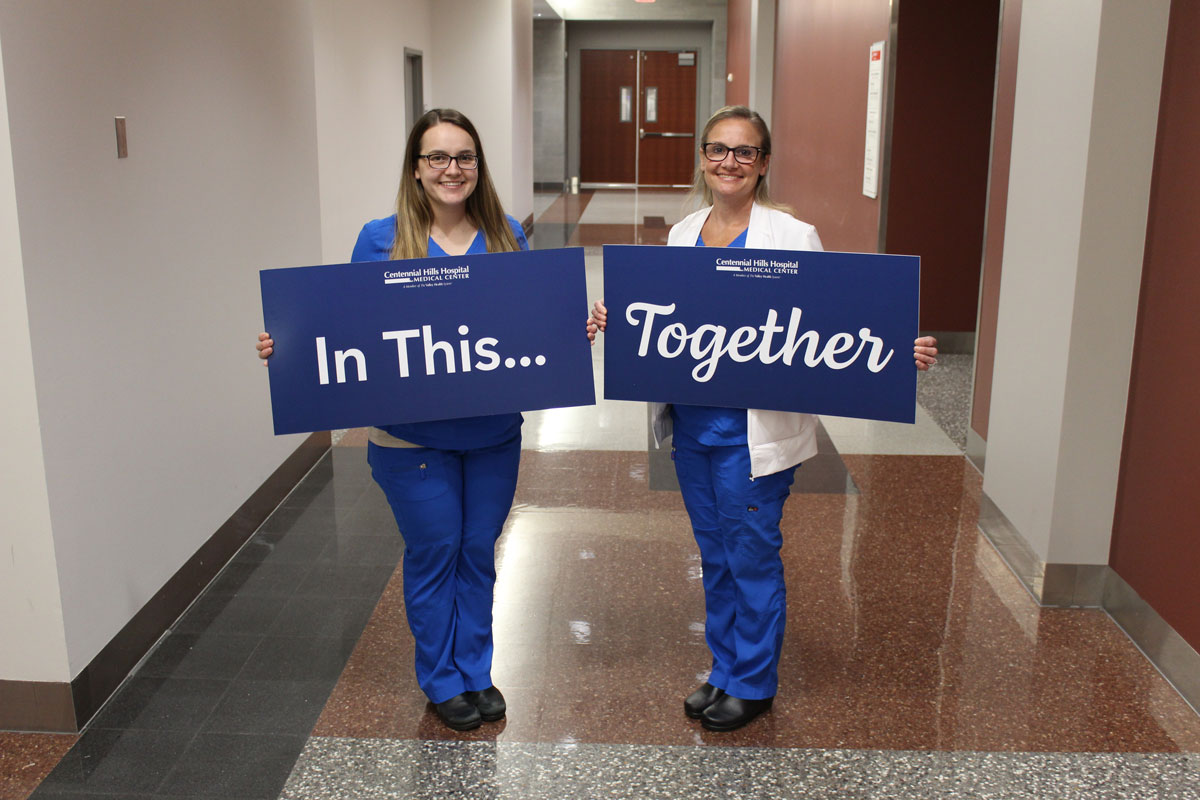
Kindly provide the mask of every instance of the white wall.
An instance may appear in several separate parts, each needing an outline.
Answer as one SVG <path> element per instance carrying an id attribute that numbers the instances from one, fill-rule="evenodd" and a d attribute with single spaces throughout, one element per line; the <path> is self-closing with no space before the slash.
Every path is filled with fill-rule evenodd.
<path id="1" fill-rule="evenodd" d="M 359 230 L 366 221 L 394 214 L 397 187 L 407 134 L 415 120 L 407 120 L 404 82 L 405 46 L 422 52 L 424 96 L 430 98 L 432 41 L 430 25 L 430 0 L 313 0 L 313 24 L 317 129 L 320 171 L 321 223 L 324 263 L 347 262 Z"/>
<path id="2" fill-rule="evenodd" d="M 1136 315 L 1169 0 L 1024 0 L 1022 14 L 1004 255 L 984 490 L 1045 563 L 1107 564 Z"/>
<path id="3" fill-rule="evenodd" d="M 522 222 L 532 211 L 532 13 L 530 0 L 442 0 L 436 5 L 439 22 L 433 26 L 433 99 L 427 106 L 456 108 L 469 117 L 479 132 L 499 197 L 507 212 Z"/>
<path id="4" fill-rule="evenodd" d="M 62 595 L 70 676 L 76 675 L 299 443 L 299 438 L 272 436 L 265 374 L 250 347 L 261 321 L 257 274 L 259 268 L 316 263 L 322 259 L 311 6 L 301 0 L 211 0 L 201 3 L 113 0 L 103 3 L 0 0 L 0 20 L 29 325 L 52 529 Z M 113 116 L 128 116 L 129 159 L 115 158 Z M 61 670 L 43 663 L 37 679 L 61 679 Z"/>
<path id="5" fill-rule="evenodd" d="M 0 575 L 0 680 L 64 681 L 73 679 L 299 444 L 301 437 L 272 436 L 266 376 L 250 346 L 262 324 L 257 272 L 262 268 L 345 261 L 362 222 L 391 213 L 408 122 L 404 117 L 404 46 L 423 51 L 427 106 L 460 106 L 480 127 L 505 208 L 521 220 L 532 211 L 532 16 L 529 0 L 437 3 L 438 25 L 432 23 L 433 0 L 209 0 L 205 2 L 0 0 L 6 120 L 0 140 L 0 332 L 7 336 L 3 358 L 5 447 L 0 462 L 0 501 L 6 509 Z M 113 116 L 128 118 L 129 158 L 116 159 Z"/>
<path id="6" fill-rule="evenodd" d="M 0 535 L 0 644 L 0 680 L 64 682 L 70 680 L 57 570 L 55 561 L 29 331 L 4 77 L 3 63 L 0 57 L 0 342 L 0 375 L 4 375 L 0 405 L 0 506 L 5 510 Z"/>

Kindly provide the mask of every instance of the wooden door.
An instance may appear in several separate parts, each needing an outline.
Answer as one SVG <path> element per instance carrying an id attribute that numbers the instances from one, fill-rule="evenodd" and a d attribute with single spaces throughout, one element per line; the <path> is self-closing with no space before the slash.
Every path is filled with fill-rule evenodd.
<path id="1" fill-rule="evenodd" d="M 638 60 L 636 50 L 580 50 L 580 178 L 583 183 L 608 183 L 631 184 L 636 183 L 637 127 L 637 82 Z"/>
<path id="2" fill-rule="evenodd" d="M 691 185 L 698 146 L 695 136 L 697 77 L 697 54 L 693 51 L 641 51 L 640 123 L 637 160 L 639 185 L 654 186 Z"/>

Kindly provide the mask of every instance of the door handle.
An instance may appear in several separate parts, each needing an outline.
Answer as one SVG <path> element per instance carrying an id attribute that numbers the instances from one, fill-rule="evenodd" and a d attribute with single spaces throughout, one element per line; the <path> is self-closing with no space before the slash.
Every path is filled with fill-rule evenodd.
<path id="1" fill-rule="evenodd" d="M 639 138 L 642 139 L 649 137 L 674 138 L 693 138 L 694 134 L 690 132 L 665 132 L 647 131 L 643 128 L 639 128 Z"/>

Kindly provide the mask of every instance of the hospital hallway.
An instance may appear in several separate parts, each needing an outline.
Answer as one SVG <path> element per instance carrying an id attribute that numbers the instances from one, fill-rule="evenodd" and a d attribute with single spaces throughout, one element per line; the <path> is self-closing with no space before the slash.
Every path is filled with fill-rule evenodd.
<path id="1" fill-rule="evenodd" d="M 404 547 L 383 494 L 369 476 L 363 429 L 338 432 L 333 446 L 170 630 L 80 735 L 0 733 L 0 800 L 35 798 L 514 798 L 921 798 L 1200 798 L 1200 719 L 1103 610 L 1039 607 L 977 527 L 982 478 L 963 455 L 972 357 L 947 353 L 919 382 L 916 425 L 822 418 L 819 455 L 799 468 L 783 522 L 788 618 L 777 699 L 771 711 L 735 733 L 711 733 L 683 715 L 680 702 L 708 673 L 700 563 L 667 454 L 648 445 L 646 405 L 602 400 L 592 407 L 526 413 L 518 493 L 497 551 L 494 680 L 508 700 L 507 718 L 461 734 L 444 728 L 416 685 L 398 565 Z M 610 192 L 536 196 L 534 247 L 585 246 L 590 297 L 602 297 L 600 242 L 661 244 L 687 202 L 682 193 Z M 602 391 L 603 336 L 593 351 L 598 397 Z"/>

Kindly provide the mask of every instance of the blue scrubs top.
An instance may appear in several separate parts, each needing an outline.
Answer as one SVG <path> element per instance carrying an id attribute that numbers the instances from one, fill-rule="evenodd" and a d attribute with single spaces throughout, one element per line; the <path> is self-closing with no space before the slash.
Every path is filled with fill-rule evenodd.
<path id="1" fill-rule="evenodd" d="M 378 425 L 382 430 L 397 438 L 416 445 L 444 450 L 463 450 L 489 447 L 509 440 L 517 434 L 523 421 L 520 413 L 505 414 L 392 425 Z M 387 218 L 372 220 L 363 227 L 352 253 L 351 262 L 390 260 L 395 233 L 396 215 Z M 521 250 L 529 250 L 529 246 L 520 223 L 509 215 L 508 221 Z M 466 254 L 486 254 L 486 238 L 481 229 L 472 242 Z M 446 252 L 430 238 L 428 245 L 428 257 L 446 256 Z"/>
<path id="2" fill-rule="evenodd" d="M 747 415 L 745 409 L 734 409 L 719 407 L 673 404 L 671 410 L 674 427 L 707 446 L 731 446 L 747 444 Z M 746 247 L 748 227 L 730 242 L 729 247 Z M 696 246 L 706 246 L 701 235 L 697 236 Z"/>

